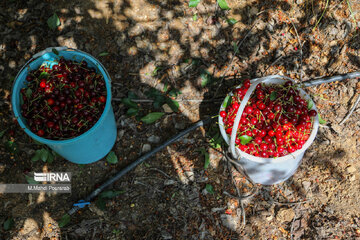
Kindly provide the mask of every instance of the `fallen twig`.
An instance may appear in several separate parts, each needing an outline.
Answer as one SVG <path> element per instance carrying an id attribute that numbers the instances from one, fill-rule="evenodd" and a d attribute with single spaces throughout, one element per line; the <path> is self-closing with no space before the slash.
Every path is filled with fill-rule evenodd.
<path id="1" fill-rule="evenodd" d="M 349 112 L 346 116 L 339 124 L 340 125 L 341 125 L 347 121 L 347 120 L 351 115 L 353 113 L 360 101 L 360 94 L 359 94 L 355 103 L 352 108 L 351 108 Z"/>

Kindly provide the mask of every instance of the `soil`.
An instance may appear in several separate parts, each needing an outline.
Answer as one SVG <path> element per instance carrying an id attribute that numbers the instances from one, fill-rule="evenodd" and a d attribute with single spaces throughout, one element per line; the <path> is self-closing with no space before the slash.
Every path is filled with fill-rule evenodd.
<path id="1" fill-rule="evenodd" d="M 201 0 L 197 8 L 189 8 L 187 0 L 148 0 L 68 1 L 40 0 L 18 1 L 0 1 L 0 131 L 6 130 L 0 138 L 0 183 L 26 183 L 25 172 L 72 172 L 72 194 L 0 194 L 0 239 L 319 239 L 360 239 L 360 112 L 358 107 L 346 122 L 340 125 L 360 93 L 360 82 L 354 79 L 307 88 L 326 123 L 321 125 L 315 141 L 307 151 L 300 166 L 292 178 L 283 183 L 270 186 L 251 185 L 247 179 L 226 161 L 222 152 L 226 147 L 215 149 L 211 141 L 217 131 L 216 123 L 197 130 L 159 152 L 112 185 L 113 190 L 123 190 L 122 194 L 108 200 L 103 211 L 94 203 L 73 215 L 69 224 L 60 229 L 59 221 L 75 202 L 83 199 L 99 185 L 139 157 L 147 150 L 152 149 L 195 122 L 216 114 L 226 93 L 242 79 L 278 74 L 288 76 L 299 82 L 315 78 L 358 71 L 360 67 L 360 2 L 355 0 L 338 1 L 271 0 L 227 1 L 231 10 L 222 10 L 214 0 Z M 14 121 L 9 100 L 12 84 L 17 73 L 33 54 L 52 46 L 65 46 L 82 50 L 98 58 L 109 72 L 113 83 L 113 105 L 118 127 L 118 137 L 113 150 L 120 161 L 116 164 L 110 164 L 104 159 L 89 165 L 77 165 L 58 157 L 52 163 L 32 162 L 31 158 L 37 149 L 44 147 L 32 141 Z M 166 87 L 182 91 L 176 99 L 180 105 L 180 112 L 173 112 L 166 106 L 157 109 L 148 101 L 138 103 L 143 115 L 153 111 L 167 113 L 154 124 L 145 124 L 125 114 L 128 109 L 119 99 L 126 97 L 130 91 L 137 94 L 138 98 L 147 100 L 146 91 L 154 88 L 163 92 Z M 56 12 L 62 24 L 53 31 L 47 26 L 47 19 Z M 239 201 L 231 176 L 242 194 L 257 190 L 253 197 Z M 214 76 L 210 83 L 203 87 L 204 69 Z M 210 165 L 204 170 L 205 159 L 201 147 L 209 153 Z M 14 225 L 9 229 L 4 229 L 4 221 L 12 218 Z M 236 23 L 232 25 L 226 19 L 236 19 Z"/>

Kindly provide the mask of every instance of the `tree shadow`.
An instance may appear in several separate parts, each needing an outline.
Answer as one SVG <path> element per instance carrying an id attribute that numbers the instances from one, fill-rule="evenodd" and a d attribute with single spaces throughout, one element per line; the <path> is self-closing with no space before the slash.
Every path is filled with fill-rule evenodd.
<path id="1" fill-rule="evenodd" d="M 0 55 L 0 88 L 10 90 L 12 84 L 10 80 L 32 55 L 50 46 L 67 46 L 83 50 L 98 58 L 106 67 L 114 83 L 114 97 L 126 97 L 129 90 L 134 90 L 142 98 L 146 98 L 145 92 L 153 88 L 163 93 L 165 86 L 182 91 L 183 95 L 196 100 L 203 96 L 203 101 L 195 105 L 198 111 L 186 111 L 185 102 L 180 102 L 180 113 L 168 113 L 159 123 L 152 126 L 141 124 L 134 118 L 124 118 L 127 108 L 119 102 L 113 101 L 114 110 L 119 121 L 118 130 L 123 132 L 114 149 L 121 160 L 117 166 L 108 166 L 101 161 L 81 168 L 62 159 L 48 166 L 53 171 L 72 171 L 76 173 L 73 179 L 73 191 L 71 195 L 59 195 L 47 197 L 44 203 L 31 205 L 28 215 L 17 216 L 17 220 L 32 216 L 40 226 L 44 225 L 42 209 L 47 208 L 54 219 L 59 219 L 71 207 L 72 203 L 82 199 L 101 183 L 141 155 L 141 149 L 149 136 L 161 134 L 162 142 L 197 120 L 216 115 L 221 103 L 211 101 L 225 96 L 233 86 L 238 84 L 240 79 L 257 77 L 267 74 L 267 67 L 271 66 L 276 60 L 289 71 L 297 71 L 298 65 L 299 53 L 291 51 L 278 60 L 286 46 L 272 43 L 274 32 L 286 32 L 290 24 L 273 22 L 271 13 L 256 14 L 262 10 L 271 7 L 288 11 L 291 6 L 285 1 L 270 1 L 257 6 L 257 12 L 252 11 L 253 4 L 247 3 L 233 9 L 233 16 L 241 20 L 233 26 L 227 23 L 225 13 L 214 7 L 213 3 L 204 1 L 197 9 L 184 9 L 184 2 L 177 0 L 160 1 L 152 0 L 132 1 L 128 0 L 61 2 L 48 1 L 44 2 L 34 1 L 5 1 L 0 4 L 0 8 L 7 10 L 0 13 Z M 130 230 L 124 234 L 130 239 L 143 235 L 154 240 L 166 236 L 165 229 L 170 235 L 182 238 L 191 238 L 191 228 L 201 224 L 201 219 L 191 218 L 190 212 L 179 221 L 174 214 L 160 214 L 154 209 L 150 209 L 142 218 L 129 221 Z M 172 163 L 162 165 L 160 160 L 148 161 L 172 176 L 178 176 L 179 172 L 173 169 L 177 167 L 184 172 L 194 171 L 195 178 L 203 177 L 202 162 L 193 154 L 191 161 L 180 161 L 179 151 L 184 155 L 192 149 L 206 145 L 202 131 L 198 130 L 193 134 L 199 135 L 199 142 L 195 144 L 178 144 L 169 146 L 171 151 L 156 154 L 162 159 L 172 159 Z M 4 182 L 9 181 L 11 176 L 17 176 L 18 182 L 23 181 L 23 172 L 29 168 L 33 171 L 42 169 L 41 163 L 31 163 L 29 154 L 25 151 L 20 154 L 25 159 L 15 167 L 11 168 L 15 161 L 9 158 L 4 159 L 7 171 L 1 178 Z M 232 66 L 227 74 L 237 77 L 221 79 L 217 76 L 213 78 L 211 83 L 202 88 L 201 83 L 204 70 L 221 75 L 231 62 Z M 138 170 L 124 177 L 121 182 L 114 184 L 114 188 L 133 188 L 127 184 L 132 182 L 133 176 L 142 176 L 144 165 Z M 27 195 L 0 195 L 1 203 L 11 202 L 14 206 L 24 202 Z M 53 31 L 48 28 L 46 21 L 56 11 L 62 23 L 58 30 Z M 200 193 L 199 184 L 190 182 L 188 186 L 176 191 Z M 164 111 L 154 107 L 147 103 L 140 103 L 144 114 L 154 111 Z M 94 216 L 91 212 L 85 211 L 83 216 L 74 216 L 73 223 L 77 225 L 81 220 Z M 169 198 L 168 194 L 162 193 L 150 203 L 164 203 L 167 207 L 164 212 L 172 206 L 158 199 Z M 16 141 L 27 143 L 31 141 L 28 137 L 22 135 L 21 129 L 17 129 Z M 2 208 L 0 222 L 12 213 L 12 208 Z M 234 57 L 234 43 L 246 37 L 238 52 Z M 311 45 L 304 44 L 304 57 L 309 58 Z M 165 227 L 152 228 L 149 222 L 160 221 Z M 118 198 L 128 200 L 132 197 L 130 193 Z M 196 12 L 201 22 L 191 20 Z M 136 189 L 139 192 L 147 190 L 144 185 Z M 176 130 L 175 123 L 184 123 L 182 127 Z M 260 23 L 251 30 L 252 25 L 259 19 Z M 185 222 L 189 220 L 195 225 L 190 227 Z M 110 53 L 104 57 L 97 57 L 104 52 Z M 167 190 L 170 186 L 164 186 L 160 190 Z M 334 20 L 324 17 L 324 22 Z M 5 116 L 7 123 L 11 116 Z M 153 148 L 159 143 L 152 143 Z M 0 126 L 6 123 L 3 119 Z M 211 17 L 210 21 L 202 22 Z M 194 164 L 189 168 L 189 162 Z M 183 200 L 182 205 L 188 204 Z"/>

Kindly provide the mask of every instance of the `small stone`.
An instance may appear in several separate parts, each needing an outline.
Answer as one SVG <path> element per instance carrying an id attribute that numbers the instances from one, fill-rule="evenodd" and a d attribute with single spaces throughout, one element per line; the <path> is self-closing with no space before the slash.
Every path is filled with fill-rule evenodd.
<path id="1" fill-rule="evenodd" d="M 348 179 L 352 182 L 356 180 L 356 176 L 354 175 L 353 175 Z"/>
<path id="2" fill-rule="evenodd" d="M 176 181 L 169 179 L 167 180 L 165 180 L 164 183 L 165 186 L 172 185 L 173 185 L 177 182 Z"/>
<path id="3" fill-rule="evenodd" d="M 4 171 L 6 167 L 6 165 L 0 163 L 0 173 L 1 175 Z"/>
<path id="4" fill-rule="evenodd" d="M 174 111 L 166 104 L 165 103 L 162 107 L 165 113 L 171 113 Z"/>
<path id="5" fill-rule="evenodd" d="M 228 215 L 224 214 L 222 214 L 221 216 L 220 214 L 221 221 L 222 219 L 222 224 L 226 227 L 233 231 L 234 231 L 238 230 L 241 226 L 241 222 L 237 216 Z"/>
<path id="6" fill-rule="evenodd" d="M 311 185 L 311 182 L 307 181 L 303 181 L 305 182 L 302 182 L 302 184 L 306 192 L 307 192 Z"/>
<path id="7" fill-rule="evenodd" d="M 153 135 L 147 138 L 147 140 L 148 142 L 153 143 L 159 143 L 160 141 L 160 137 L 158 136 Z"/>
<path id="8" fill-rule="evenodd" d="M 357 171 L 357 170 L 354 166 L 350 166 L 346 168 L 346 171 L 349 173 L 353 173 Z"/>
<path id="9" fill-rule="evenodd" d="M 149 144 L 144 144 L 142 148 L 142 153 L 145 153 L 150 151 L 151 149 L 151 145 Z"/>
<path id="10" fill-rule="evenodd" d="M 256 15 L 258 13 L 258 9 L 255 7 L 251 7 L 250 12 L 249 10 L 250 15 Z"/>
<path id="11" fill-rule="evenodd" d="M 175 127 L 176 129 L 181 130 L 185 128 L 185 123 L 183 122 L 176 122 Z"/>
<path id="12" fill-rule="evenodd" d="M 286 209 L 285 210 L 284 208 L 279 210 L 276 217 L 279 222 L 288 222 L 292 221 L 295 216 L 295 213 L 293 209 L 292 208 Z"/>

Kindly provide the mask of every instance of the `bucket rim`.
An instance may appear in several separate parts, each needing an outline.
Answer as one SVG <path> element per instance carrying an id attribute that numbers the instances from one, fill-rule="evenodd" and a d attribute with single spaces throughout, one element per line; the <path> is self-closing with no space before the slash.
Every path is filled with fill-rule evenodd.
<path id="1" fill-rule="evenodd" d="M 307 150 L 311 145 L 316 137 L 319 126 L 319 120 L 318 115 L 314 119 L 314 124 L 309 139 L 305 143 L 302 148 L 294 152 L 282 157 L 272 158 L 267 158 L 257 157 L 249 154 L 242 151 L 237 147 L 235 145 L 235 149 L 237 153 L 238 158 L 244 158 L 249 161 L 260 163 L 279 163 L 284 162 L 290 160 L 295 160 L 297 156 L 301 154 Z M 218 119 L 218 123 L 222 137 L 229 146 L 230 144 L 230 139 L 225 131 L 224 124 L 222 118 L 219 114 Z M 281 82 L 285 82 L 289 80 L 295 82 L 294 80 L 285 76 L 277 75 L 272 75 L 263 78 L 269 78 L 265 84 L 280 80 Z M 311 98 L 302 88 L 298 87 L 301 96 L 308 100 L 312 101 L 312 106 L 311 110 L 317 110 L 315 104 Z M 230 91 L 227 95 L 222 103 L 220 107 L 219 113 L 224 110 L 225 108 L 224 106 L 227 96 L 232 96 L 234 92 Z M 252 79 L 251 82 L 252 82 L 259 79 Z M 243 85 L 239 85 L 235 89 L 239 88 Z"/>
<path id="2" fill-rule="evenodd" d="M 106 69 L 98 59 L 87 53 L 83 51 L 76 49 L 64 47 L 56 47 L 52 48 L 48 48 L 35 54 L 19 71 L 16 76 L 13 85 L 11 95 L 12 93 L 11 99 L 12 107 L 14 115 L 21 128 L 33 139 L 41 143 L 46 144 L 53 145 L 62 144 L 70 144 L 87 137 L 95 131 L 99 127 L 106 117 L 111 108 L 111 101 L 112 97 L 111 90 L 111 79 L 109 74 Z M 51 52 L 54 48 L 58 50 L 58 54 L 59 58 L 63 52 L 76 52 L 76 54 L 93 63 L 104 77 L 105 84 L 107 92 L 106 103 L 103 112 L 97 122 L 92 127 L 82 134 L 76 137 L 68 139 L 60 140 L 53 140 L 41 137 L 32 132 L 26 125 L 21 116 L 21 111 L 17 110 L 16 99 L 16 92 L 20 92 L 20 86 L 21 82 L 19 77 L 27 72 L 30 64 L 35 60 Z M 45 58 L 43 62 L 47 61 Z M 19 91 L 15 90 L 19 89 Z"/>

